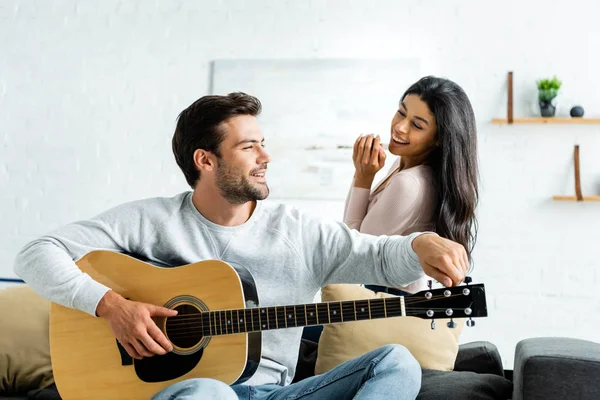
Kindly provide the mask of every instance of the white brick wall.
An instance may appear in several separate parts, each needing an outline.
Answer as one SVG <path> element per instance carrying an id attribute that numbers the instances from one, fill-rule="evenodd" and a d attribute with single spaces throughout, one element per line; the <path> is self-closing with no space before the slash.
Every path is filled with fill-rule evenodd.
<path id="1" fill-rule="evenodd" d="M 12 276 L 12 261 L 16 252 L 30 239 L 74 219 L 85 218 L 121 202 L 147 196 L 168 195 L 187 189 L 169 149 L 176 113 L 208 90 L 209 61 L 218 58 L 383 58 L 420 57 L 424 74 L 439 74 L 458 81 L 469 93 L 478 117 L 482 187 L 479 215 L 480 235 L 475 256 L 475 280 L 487 283 L 490 316 L 463 334 L 462 341 L 488 340 L 498 345 L 508 368 L 512 367 L 514 346 L 521 338 L 545 335 L 563 335 L 598 340 L 600 302 L 596 290 L 600 277 L 600 204 L 557 203 L 550 200 L 552 194 L 573 194 L 571 156 L 574 143 L 582 145 L 583 188 L 588 195 L 600 193 L 600 126 L 491 126 L 490 118 L 505 116 L 506 71 L 515 70 L 515 103 L 517 116 L 533 116 L 536 78 L 556 74 L 565 82 L 559 113 L 565 115 L 573 103 L 582 103 L 588 116 L 600 116 L 600 33 L 597 22 L 600 6 L 597 1 L 477 1 L 473 0 L 387 1 L 121 1 L 107 0 L 100 2 L 3 0 L 0 9 L 0 275 Z M 317 213 L 341 215 L 339 203 L 318 204 L 300 201 L 296 203 Z"/>

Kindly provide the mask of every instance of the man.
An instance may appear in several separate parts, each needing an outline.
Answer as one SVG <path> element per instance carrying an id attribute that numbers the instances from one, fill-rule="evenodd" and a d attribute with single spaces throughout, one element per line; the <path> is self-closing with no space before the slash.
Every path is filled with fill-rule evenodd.
<path id="1" fill-rule="evenodd" d="M 264 140 L 255 118 L 262 110 L 259 100 L 243 93 L 233 93 L 226 96 L 204 96 L 180 113 L 172 142 L 175 158 L 193 191 L 166 198 L 147 199 L 121 205 L 87 221 L 72 223 L 28 244 L 17 256 L 15 270 L 35 291 L 52 301 L 105 319 L 115 336 L 131 356 L 137 359 L 171 351 L 173 346 L 150 318 L 160 316 L 173 316 L 176 312 L 162 307 L 128 300 L 81 272 L 75 262 L 91 250 L 102 249 L 133 254 L 158 265 L 176 266 L 208 259 L 217 259 L 247 268 L 254 276 L 262 306 L 310 303 L 319 288 L 331 283 L 370 283 L 395 287 L 413 282 L 425 273 L 447 286 L 460 284 L 468 268 L 467 256 L 462 246 L 431 233 L 392 237 L 363 235 L 339 222 L 317 219 L 288 206 L 262 202 L 270 193 L 265 179 L 270 157 L 264 149 Z M 196 379 L 179 382 L 157 394 L 154 399 L 231 398 L 275 399 L 294 398 L 319 399 L 332 398 L 381 399 L 393 394 L 396 399 L 415 399 L 420 387 L 421 372 L 417 362 L 405 348 L 396 345 L 386 346 L 343 364 L 327 373 L 291 385 L 297 360 L 301 328 L 263 332 L 263 357 L 255 375 L 242 385 L 229 386 L 211 379 Z"/>

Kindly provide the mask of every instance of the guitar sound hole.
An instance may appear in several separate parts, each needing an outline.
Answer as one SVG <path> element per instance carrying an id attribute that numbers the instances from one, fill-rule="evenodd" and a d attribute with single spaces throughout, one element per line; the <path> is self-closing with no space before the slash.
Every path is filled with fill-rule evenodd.
<path id="1" fill-rule="evenodd" d="M 174 308 L 179 312 L 176 316 L 167 318 L 165 327 L 166 335 L 173 344 L 173 345 L 184 349 L 193 347 L 202 340 L 201 318 L 201 314 L 200 310 L 193 306 L 184 304 Z"/>

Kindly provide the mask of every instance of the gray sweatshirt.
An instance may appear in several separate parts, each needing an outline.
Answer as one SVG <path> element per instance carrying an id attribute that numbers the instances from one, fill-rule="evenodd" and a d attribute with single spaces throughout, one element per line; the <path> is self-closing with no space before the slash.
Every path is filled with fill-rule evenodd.
<path id="1" fill-rule="evenodd" d="M 423 273 L 411 243 L 418 233 L 407 236 L 374 236 L 359 233 L 336 221 L 317 218 L 285 205 L 259 201 L 250 219 L 242 225 L 230 227 L 214 224 L 202 216 L 192 203 L 192 192 L 185 192 L 170 198 L 153 198 L 122 204 L 89 220 L 69 224 L 26 245 L 16 257 L 15 270 L 37 293 L 53 302 L 95 315 L 97 304 L 109 289 L 80 271 L 75 262 L 92 250 L 101 249 L 130 254 L 159 266 L 179 266 L 207 259 L 219 259 L 234 266 L 241 265 L 250 271 L 255 281 L 261 306 L 271 306 L 310 303 L 320 288 L 331 283 L 369 283 L 395 287 L 404 286 L 420 278 Z M 254 385 L 272 383 L 283 385 L 291 383 L 295 372 L 302 328 L 263 331 L 262 358 L 257 372 L 246 384 Z"/>

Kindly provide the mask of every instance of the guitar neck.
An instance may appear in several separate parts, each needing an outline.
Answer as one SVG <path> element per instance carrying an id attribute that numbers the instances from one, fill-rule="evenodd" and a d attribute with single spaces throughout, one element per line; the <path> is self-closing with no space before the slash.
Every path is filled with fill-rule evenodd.
<path id="1" fill-rule="evenodd" d="M 205 336 L 211 336 L 280 329 L 318 325 L 393 317 L 411 315 L 410 305 L 407 311 L 405 297 L 394 297 L 348 301 L 342 301 L 317 303 L 294 305 L 212 311 L 202 312 L 202 331 Z"/>
<path id="2" fill-rule="evenodd" d="M 310 326 L 394 317 L 412 316 L 425 319 L 446 318 L 481 317 L 488 316 L 485 298 L 485 289 L 483 283 L 469 286 L 425 290 L 410 296 L 398 296 L 382 298 L 325 302 L 295 305 L 207 311 L 197 314 L 170 317 L 169 320 L 181 318 L 178 328 L 201 330 L 203 336 L 213 336 Z"/>

